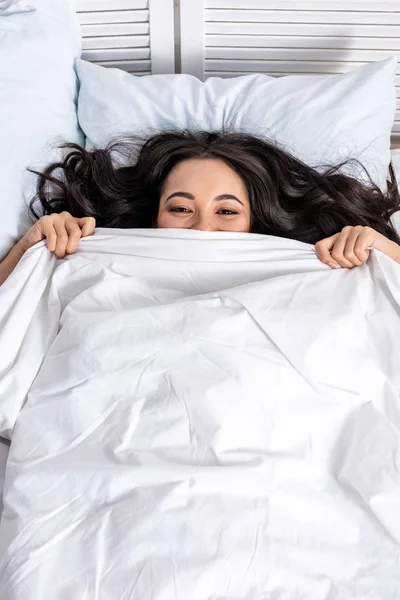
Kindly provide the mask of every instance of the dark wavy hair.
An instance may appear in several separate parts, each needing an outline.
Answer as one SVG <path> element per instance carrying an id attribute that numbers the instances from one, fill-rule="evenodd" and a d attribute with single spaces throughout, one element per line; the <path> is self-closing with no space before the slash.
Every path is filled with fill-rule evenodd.
<path id="1" fill-rule="evenodd" d="M 289 238 L 312 244 L 339 231 L 347 225 L 369 226 L 399 244 L 400 238 L 389 219 L 400 208 L 400 197 L 392 165 L 386 194 L 373 182 L 366 169 L 355 159 L 368 176 L 366 183 L 339 170 L 350 161 L 321 169 L 308 166 L 275 143 L 245 133 L 193 131 L 164 131 L 145 139 L 129 137 L 110 142 L 106 148 L 89 151 L 71 142 L 60 147 L 69 151 L 63 160 L 48 166 L 42 173 L 31 170 L 39 176 L 37 193 L 29 207 L 36 218 L 40 216 L 34 208 L 39 202 L 45 215 L 67 211 L 77 218 L 91 216 L 95 218 L 98 227 L 125 228 L 156 228 L 159 201 L 166 178 L 174 166 L 185 159 L 212 158 L 224 160 L 241 178 L 247 190 L 251 209 L 251 221 L 250 232 Z"/>

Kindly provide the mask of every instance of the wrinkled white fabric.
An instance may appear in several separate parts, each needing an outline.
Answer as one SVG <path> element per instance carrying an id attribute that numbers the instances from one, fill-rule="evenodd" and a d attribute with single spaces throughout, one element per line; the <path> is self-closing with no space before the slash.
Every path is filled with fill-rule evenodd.
<path id="1" fill-rule="evenodd" d="M 6 16 L 18 13 L 30 12 L 35 10 L 31 5 L 25 2 L 16 0 L 0 0 L 0 16 Z"/>
<path id="2" fill-rule="evenodd" d="M 0 528 L 0 597 L 9 600 L 351 600 L 397 600 L 400 590 L 400 266 L 376 250 L 361 268 L 332 270 L 318 261 L 312 245 L 268 236 L 176 230 L 99 230 L 94 237 L 83 239 L 75 255 L 58 261 L 42 243 L 30 250 L 0 292 L 0 435 L 12 437 L 6 472 L 3 515 Z"/>

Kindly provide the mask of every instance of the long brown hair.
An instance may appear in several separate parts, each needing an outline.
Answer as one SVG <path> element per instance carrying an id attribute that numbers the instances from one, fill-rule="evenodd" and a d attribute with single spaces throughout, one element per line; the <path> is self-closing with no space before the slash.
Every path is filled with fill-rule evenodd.
<path id="1" fill-rule="evenodd" d="M 106 148 L 88 151 L 75 144 L 66 144 L 62 147 L 69 151 L 64 160 L 50 165 L 39 175 L 37 193 L 30 206 L 34 216 L 40 217 L 34 207 L 39 203 L 44 214 L 59 213 L 66 210 L 76 217 L 94 216 L 99 227 L 125 228 L 150 228 L 156 226 L 159 201 L 165 180 L 172 168 L 183 160 L 193 158 L 216 158 L 224 161 L 240 175 L 247 190 L 251 209 L 251 232 L 290 238 L 314 244 L 319 240 L 339 232 L 344 226 L 353 225 L 369 226 L 400 245 L 400 238 L 390 221 L 391 216 L 400 209 L 400 197 L 394 172 L 391 164 L 387 192 L 383 193 L 360 164 L 367 176 L 368 184 L 339 171 L 348 161 L 320 170 L 307 165 L 272 142 L 244 133 L 193 131 L 165 131 L 144 140 L 132 137 L 110 142 Z M 123 157 L 125 162 L 119 165 L 115 158 Z"/>

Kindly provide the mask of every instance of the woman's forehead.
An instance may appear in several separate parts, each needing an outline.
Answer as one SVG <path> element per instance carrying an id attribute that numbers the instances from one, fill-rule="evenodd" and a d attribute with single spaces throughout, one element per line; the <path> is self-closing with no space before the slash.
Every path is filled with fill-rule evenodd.
<path id="1" fill-rule="evenodd" d="M 178 185 L 182 182 L 195 184 L 200 187 L 204 185 L 212 185 L 216 188 L 224 182 L 228 182 L 243 193 L 246 194 L 246 190 L 243 181 L 233 168 L 221 159 L 210 158 L 186 159 L 177 164 L 171 171 L 166 179 L 165 185 Z"/>

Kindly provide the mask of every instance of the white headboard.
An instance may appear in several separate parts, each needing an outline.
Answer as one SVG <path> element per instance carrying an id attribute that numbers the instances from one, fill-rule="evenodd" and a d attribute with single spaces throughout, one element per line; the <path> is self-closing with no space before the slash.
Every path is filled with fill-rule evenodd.
<path id="1" fill-rule="evenodd" d="M 83 38 L 83 51 L 82 58 L 100 65 L 119 68 L 135 75 L 144 75 L 166 73 L 173 73 L 175 68 L 174 61 L 174 8 L 172 0 L 77 0 L 77 10 Z"/>
<path id="2" fill-rule="evenodd" d="M 377 61 L 396 54 L 400 57 L 400 0 L 144 0 L 77 0 L 83 36 L 83 58 L 105 66 L 121 68 L 135 75 L 182 72 L 192 74 L 203 80 L 211 76 L 225 77 L 258 72 L 276 76 L 292 74 L 330 74 L 346 72 L 368 62 Z M 396 78 L 398 110 L 393 129 L 393 140 L 400 143 L 400 63 Z"/>
<path id="3" fill-rule="evenodd" d="M 400 57 L 400 1 L 372 0 L 180 0 L 181 58 L 182 72 L 190 73 L 204 80 L 212 76 L 226 77 L 257 72 L 275 76 L 294 74 L 324 74 L 343 73 L 369 62 L 377 61 L 396 54 Z M 398 111 L 392 135 L 400 138 L 400 63 L 396 79 Z"/>

